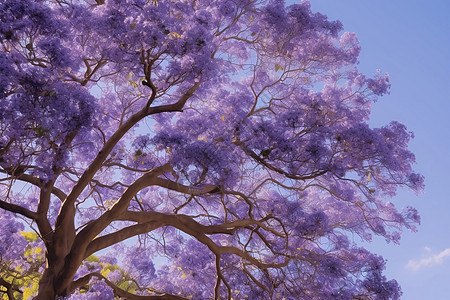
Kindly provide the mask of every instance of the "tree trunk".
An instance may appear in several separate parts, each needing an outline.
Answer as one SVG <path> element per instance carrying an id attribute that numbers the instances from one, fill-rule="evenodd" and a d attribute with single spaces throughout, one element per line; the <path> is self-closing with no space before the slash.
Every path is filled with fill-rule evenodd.
<path id="1" fill-rule="evenodd" d="M 60 263 L 58 268 L 52 267 L 47 266 L 40 280 L 39 284 L 38 295 L 32 300 L 53 300 L 60 296 L 65 296 L 70 286 L 61 286 L 58 284 L 58 280 L 61 276 L 62 272 L 64 268 L 64 258 L 60 262 Z"/>
<path id="2" fill-rule="evenodd" d="M 32 300 L 51 300 L 56 299 L 56 292 L 54 284 L 54 275 L 52 271 L 52 270 L 47 267 L 44 272 L 43 275 L 40 280 L 39 285 L 38 293 L 36 297 Z"/>
<path id="3" fill-rule="evenodd" d="M 64 241 L 61 237 L 57 243 L 56 241 L 57 235 L 54 236 L 52 243 L 47 243 L 46 263 L 46 267 L 39 283 L 38 295 L 33 300 L 53 300 L 60 296 L 64 296 L 70 286 L 71 280 L 69 282 L 68 286 L 62 286 L 58 281 L 62 274 L 67 273 L 66 264 L 67 258 L 68 260 L 71 243 L 67 243 L 67 240 L 73 241 L 72 235 L 67 234 Z M 76 270 L 74 270 L 72 276 L 72 280 Z"/>

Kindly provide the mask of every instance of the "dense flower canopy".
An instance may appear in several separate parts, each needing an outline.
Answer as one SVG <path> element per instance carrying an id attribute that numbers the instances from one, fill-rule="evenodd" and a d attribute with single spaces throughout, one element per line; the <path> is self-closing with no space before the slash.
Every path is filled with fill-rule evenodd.
<path id="1" fill-rule="evenodd" d="M 420 218 L 413 207 L 399 209 L 385 199 L 394 196 L 398 187 L 405 186 L 417 192 L 423 188 L 423 177 L 413 171 L 414 156 L 407 148 L 413 134 L 397 121 L 377 129 L 368 126 L 371 104 L 389 91 L 389 76 L 379 71 L 369 78 L 356 69 L 360 47 L 355 33 L 342 32 L 342 24 L 310 9 L 308 0 L 289 5 L 280 0 L 79 0 L 3 0 L 0 4 L 0 222 L 3 243 L 0 247 L 0 293 L 11 299 L 91 299 L 120 297 L 126 299 L 398 299 L 401 293 L 398 283 L 383 276 L 384 259 L 357 245 L 355 237 L 369 242 L 375 234 L 397 244 L 403 229 L 414 230 Z"/>

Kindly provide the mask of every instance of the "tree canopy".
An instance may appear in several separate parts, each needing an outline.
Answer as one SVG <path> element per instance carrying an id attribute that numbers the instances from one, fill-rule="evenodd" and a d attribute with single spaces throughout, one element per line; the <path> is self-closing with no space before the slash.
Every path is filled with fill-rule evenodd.
<path id="1" fill-rule="evenodd" d="M 397 244 L 403 229 L 414 230 L 420 219 L 414 207 L 397 208 L 389 200 L 402 185 L 417 192 L 423 190 L 423 177 L 413 171 L 414 156 L 407 148 L 412 135 L 404 125 L 394 121 L 379 129 L 368 126 L 371 104 L 390 90 L 388 75 L 378 71 L 370 78 L 357 70 L 360 47 L 356 34 L 343 32 L 343 25 L 311 10 L 308 0 L 289 5 L 279 0 L 83 0 L 3 0 L 0 4 L 0 229 L 0 295 L 5 299 L 264 299 L 399 299 L 401 292 L 398 283 L 383 276 L 386 261 L 357 244 L 358 240 L 370 241 L 375 234 Z"/>

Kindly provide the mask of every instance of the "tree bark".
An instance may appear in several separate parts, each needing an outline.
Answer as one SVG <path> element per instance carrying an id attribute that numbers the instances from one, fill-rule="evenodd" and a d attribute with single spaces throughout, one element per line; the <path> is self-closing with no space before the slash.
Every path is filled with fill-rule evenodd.
<path id="1" fill-rule="evenodd" d="M 43 275 L 40 280 L 39 285 L 38 293 L 36 297 L 35 296 L 33 300 L 51 300 L 56 299 L 56 292 L 53 283 L 53 275 L 51 270 L 47 267 L 44 272 Z"/>

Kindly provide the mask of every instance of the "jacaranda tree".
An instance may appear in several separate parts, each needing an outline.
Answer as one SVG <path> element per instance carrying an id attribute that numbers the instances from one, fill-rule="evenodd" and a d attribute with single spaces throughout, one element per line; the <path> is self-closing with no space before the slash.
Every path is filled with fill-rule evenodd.
<path id="1" fill-rule="evenodd" d="M 414 208 L 399 209 L 387 201 L 402 185 L 419 192 L 423 186 L 422 176 L 413 172 L 414 155 L 406 148 L 412 135 L 398 121 L 376 129 L 368 125 L 371 104 L 389 89 L 388 76 L 378 71 L 372 78 L 362 75 L 356 68 L 360 46 L 354 33 L 342 33 L 342 24 L 310 10 L 308 1 L 289 5 L 280 0 L 2 0 L 0 4 L 0 229 L 0 295 L 5 299 L 256 299 L 398 299 L 401 293 L 397 282 L 383 276 L 385 261 L 356 244 L 360 240 L 370 241 L 374 234 L 397 243 L 404 228 L 414 230 L 419 218 Z"/>

